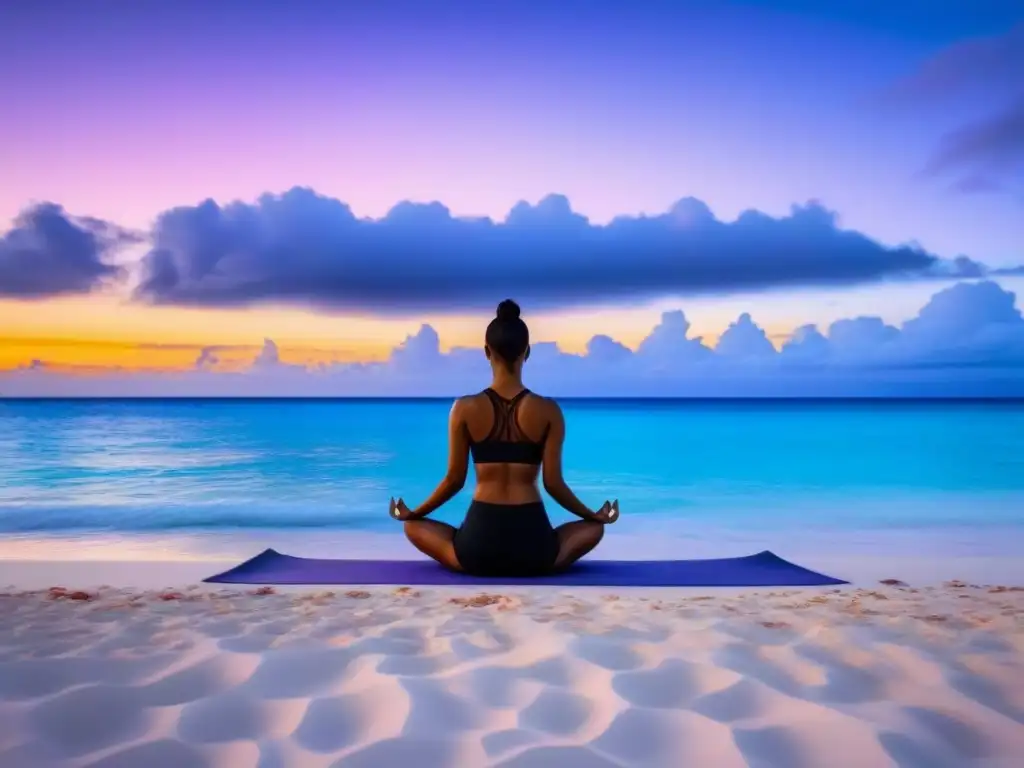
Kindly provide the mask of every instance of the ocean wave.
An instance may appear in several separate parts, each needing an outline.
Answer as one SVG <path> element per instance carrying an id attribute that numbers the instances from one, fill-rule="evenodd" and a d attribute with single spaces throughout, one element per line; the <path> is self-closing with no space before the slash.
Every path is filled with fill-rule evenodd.
<path id="1" fill-rule="evenodd" d="M 376 530 L 395 525 L 387 516 L 384 506 L 375 511 L 313 506 L 267 506 L 208 504 L 179 507 L 141 506 L 51 506 L 0 508 L 0 533 L 16 533 L 89 531 L 138 532 L 239 529 L 295 529 Z"/>
<path id="2" fill-rule="evenodd" d="M 866 531 L 911 534 L 936 530 L 963 535 L 977 529 L 1015 531 L 1019 542 L 1024 528 L 1019 496 L 984 501 L 978 498 L 952 500 L 937 504 L 931 500 L 901 501 L 889 498 L 875 507 L 862 501 L 837 507 L 831 500 L 793 500 L 788 504 L 743 501 L 731 504 L 658 505 L 640 510 L 628 505 L 613 531 L 654 538 L 664 535 L 713 535 L 726 531 L 744 532 L 757 537 L 806 534 L 842 536 L 849 540 Z M 255 530 L 396 533 L 402 530 L 388 515 L 386 498 L 370 500 L 349 494 L 343 503 L 310 499 L 287 502 L 268 500 L 258 503 L 182 503 L 178 501 L 99 504 L 0 504 L 0 534 L 105 533 L 220 532 Z M 431 518 L 457 526 L 465 513 L 468 499 L 452 502 L 433 514 Z M 554 525 L 575 519 L 551 502 L 547 511 Z"/>

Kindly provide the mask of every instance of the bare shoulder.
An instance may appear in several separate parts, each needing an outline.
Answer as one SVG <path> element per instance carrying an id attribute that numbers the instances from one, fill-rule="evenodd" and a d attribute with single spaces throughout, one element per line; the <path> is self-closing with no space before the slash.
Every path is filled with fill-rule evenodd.
<path id="1" fill-rule="evenodd" d="M 452 406 L 451 413 L 452 417 L 464 419 L 479 411 L 480 407 L 481 399 L 486 399 L 486 396 L 480 393 L 463 396 L 456 398 Z"/>
<path id="2" fill-rule="evenodd" d="M 472 406 L 472 402 L 475 396 L 472 395 L 455 398 L 451 410 L 451 415 L 454 417 L 464 416 Z"/>
<path id="3" fill-rule="evenodd" d="M 540 395 L 531 391 L 528 398 L 530 404 L 538 413 L 551 420 L 561 417 L 561 409 L 556 400 L 552 398 Z"/>

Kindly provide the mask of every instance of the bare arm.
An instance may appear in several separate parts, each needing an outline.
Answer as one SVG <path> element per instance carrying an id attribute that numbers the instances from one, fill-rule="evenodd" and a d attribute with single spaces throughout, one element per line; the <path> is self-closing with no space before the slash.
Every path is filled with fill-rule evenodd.
<path id="1" fill-rule="evenodd" d="M 562 457 L 565 434 L 565 423 L 560 407 L 554 401 L 549 401 L 551 408 L 549 427 L 544 447 L 543 462 L 543 482 L 545 490 L 557 503 L 571 513 L 585 520 L 598 520 L 597 515 L 582 503 L 565 482 L 562 471 Z"/>
<path id="2" fill-rule="evenodd" d="M 469 440 L 464 418 L 464 405 L 458 399 L 452 407 L 449 418 L 449 452 L 447 472 L 445 476 L 428 499 L 413 511 L 412 518 L 423 518 L 430 514 L 455 496 L 464 486 L 468 469 Z"/>

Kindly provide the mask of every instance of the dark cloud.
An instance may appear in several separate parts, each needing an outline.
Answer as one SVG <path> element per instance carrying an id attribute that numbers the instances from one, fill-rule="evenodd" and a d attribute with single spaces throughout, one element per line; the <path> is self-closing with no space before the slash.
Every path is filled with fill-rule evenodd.
<path id="1" fill-rule="evenodd" d="M 1024 71 L 1024 23 L 1019 23 L 1000 34 L 961 40 L 945 48 L 927 60 L 915 71 L 897 83 L 891 91 L 892 97 L 917 101 L 944 101 L 984 90 L 997 94 L 1015 91 L 1020 87 Z"/>
<path id="2" fill-rule="evenodd" d="M 107 260 L 119 247 L 138 240 L 136 236 L 109 223 L 94 219 L 70 217 L 58 204 L 44 203 L 27 209 L 18 216 L 12 229 L 0 238 L 0 296 L 34 299 L 66 294 L 88 293 L 105 280 L 119 275 L 120 269 Z"/>
<path id="3" fill-rule="evenodd" d="M 967 195 L 999 193 L 1007 191 L 1005 185 L 988 176 L 977 173 L 960 178 L 951 185 L 951 191 Z"/>
<path id="4" fill-rule="evenodd" d="M 957 279 L 978 278 L 995 273 L 985 265 L 961 254 L 953 259 L 940 259 L 932 267 L 930 271 L 933 276 L 937 278 Z"/>
<path id="5" fill-rule="evenodd" d="M 1024 188 L 1024 44 L 1024 23 L 1019 23 L 1004 34 L 962 41 L 943 50 L 895 87 L 890 96 L 912 105 L 926 102 L 988 104 L 986 113 L 945 134 L 923 170 L 926 175 L 952 175 L 951 190 L 966 194 L 1001 192 L 1014 193 Z"/>
<path id="6" fill-rule="evenodd" d="M 220 359 L 217 355 L 215 347 L 202 347 L 195 363 L 196 370 L 209 370 L 214 368 L 219 364 Z"/>
<path id="7" fill-rule="evenodd" d="M 656 295 L 761 290 L 775 287 L 862 283 L 880 278 L 925 274 L 938 260 L 915 246 L 887 248 L 857 232 L 840 230 L 834 214 L 815 203 L 793 208 L 789 215 L 778 219 L 750 210 L 731 223 L 718 221 L 703 202 L 686 198 L 662 216 L 621 217 L 601 227 L 572 211 L 568 199 L 553 194 L 536 205 L 518 203 L 503 221 L 454 218 L 442 204 L 399 203 L 381 220 L 357 219 L 346 204 L 298 187 L 278 196 L 266 195 L 253 204 L 235 203 L 222 207 L 211 201 L 167 211 L 156 220 L 151 251 L 144 257 L 137 298 L 151 303 L 225 306 L 264 303 L 286 303 L 387 312 L 489 308 L 509 294 L 538 307 L 632 299 Z"/>
<path id="8" fill-rule="evenodd" d="M 1024 92 L 1021 97 L 1008 108 L 997 114 L 963 127 L 944 136 L 925 169 L 926 173 L 942 173 L 950 171 L 965 171 L 969 174 L 957 183 L 958 190 L 966 192 L 996 191 L 1005 185 L 999 182 L 1000 178 L 1018 180 L 1024 177 Z"/>

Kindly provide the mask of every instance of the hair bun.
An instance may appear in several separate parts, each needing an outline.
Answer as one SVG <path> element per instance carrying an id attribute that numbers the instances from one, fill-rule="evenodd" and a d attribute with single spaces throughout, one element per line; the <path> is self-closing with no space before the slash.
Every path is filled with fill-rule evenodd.
<path id="1" fill-rule="evenodd" d="M 505 299 L 497 307 L 496 315 L 497 319 L 504 321 L 510 321 L 519 319 L 521 312 L 519 305 L 514 301 L 510 299 Z"/>

